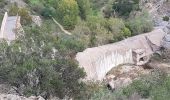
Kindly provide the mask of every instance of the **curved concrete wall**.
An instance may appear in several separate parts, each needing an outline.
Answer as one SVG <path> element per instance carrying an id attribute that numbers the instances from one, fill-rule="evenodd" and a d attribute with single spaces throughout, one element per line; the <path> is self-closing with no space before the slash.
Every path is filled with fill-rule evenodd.
<path id="1" fill-rule="evenodd" d="M 150 55 L 154 53 L 154 47 L 160 47 L 161 43 L 162 40 L 166 33 L 161 29 L 156 29 L 152 31 L 152 32 L 131 37 L 116 43 L 100 46 L 98 47 L 88 48 L 82 52 L 77 53 L 76 58 L 76 59 L 79 63 L 79 67 L 84 68 L 85 71 L 87 75 L 86 80 L 102 80 L 105 76 L 112 68 L 121 64 L 130 63 L 134 63 L 134 62 L 132 58 L 132 50 L 141 49 L 143 49 L 144 50 L 146 55 Z"/>
<path id="2" fill-rule="evenodd" d="M 129 51 L 126 51 L 123 53 L 118 52 L 118 51 L 110 53 L 109 55 L 106 54 L 102 56 L 97 60 L 96 60 L 94 64 L 95 64 L 94 67 L 95 65 L 97 70 L 96 71 L 97 75 L 96 79 L 99 80 L 101 80 L 107 73 L 108 72 L 114 67 L 119 65 L 121 64 L 130 63 L 134 63 L 133 61 L 132 54 L 132 50 L 127 50 Z"/>

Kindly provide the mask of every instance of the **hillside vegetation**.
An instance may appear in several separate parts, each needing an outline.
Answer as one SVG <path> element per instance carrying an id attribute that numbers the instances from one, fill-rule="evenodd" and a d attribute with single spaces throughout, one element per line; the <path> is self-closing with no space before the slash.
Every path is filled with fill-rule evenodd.
<path id="1" fill-rule="evenodd" d="M 5 83 L 15 87 L 17 94 L 27 96 L 35 95 L 36 96 L 40 95 L 46 99 L 55 96 L 61 98 L 61 99 L 67 97 L 76 100 L 125 100 L 135 93 L 145 98 L 151 97 L 155 100 L 162 100 L 159 98 L 165 98 L 165 100 L 169 97 L 169 90 L 170 78 L 165 74 L 155 75 L 148 78 L 152 79 L 140 79 L 135 81 L 129 86 L 113 93 L 102 85 L 96 84 L 86 84 L 81 81 L 87 75 L 82 69 L 78 67 L 78 63 L 74 59 L 77 52 L 82 51 L 87 48 L 116 42 L 132 36 L 152 31 L 153 27 L 153 24 L 147 11 L 140 7 L 140 0 L 23 0 L 25 6 L 23 7 L 16 3 L 11 3 L 6 0 L 0 0 L 0 7 L 3 8 L 0 12 L 0 18 L 1 22 L 5 11 L 8 11 L 9 15 L 13 16 L 18 14 L 21 18 L 21 23 L 24 30 L 24 34 L 20 35 L 18 39 L 12 42 L 9 46 L 6 41 L 2 41 L 0 49 L 0 81 L 3 85 Z M 39 15 L 42 19 L 42 25 L 38 26 L 32 22 L 31 15 Z M 60 28 L 52 19 L 52 18 L 56 19 L 64 28 L 66 30 L 73 34 L 71 35 L 65 34 Z M 158 93 L 160 97 L 157 96 Z"/>

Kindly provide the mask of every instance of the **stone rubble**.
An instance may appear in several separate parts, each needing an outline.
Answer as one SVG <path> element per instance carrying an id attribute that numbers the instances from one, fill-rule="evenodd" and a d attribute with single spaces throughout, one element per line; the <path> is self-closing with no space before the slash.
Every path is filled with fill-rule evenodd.
<path id="1" fill-rule="evenodd" d="M 37 96 L 32 96 L 28 98 L 21 96 L 10 94 L 0 94 L 0 100 L 46 100 L 40 96 L 36 97 Z"/>

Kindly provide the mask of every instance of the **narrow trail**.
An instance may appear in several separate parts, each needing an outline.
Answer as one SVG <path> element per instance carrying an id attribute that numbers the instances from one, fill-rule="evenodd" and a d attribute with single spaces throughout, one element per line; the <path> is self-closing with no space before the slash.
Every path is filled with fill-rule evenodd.
<path id="1" fill-rule="evenodd" d="M 73 34 L 64 29 L 65 28 L 52 17 L 52 21 L 53 20 L 55 24 L 57 24 L 62 31 L 66 34 L 68 35 L 72 35 Z"/>

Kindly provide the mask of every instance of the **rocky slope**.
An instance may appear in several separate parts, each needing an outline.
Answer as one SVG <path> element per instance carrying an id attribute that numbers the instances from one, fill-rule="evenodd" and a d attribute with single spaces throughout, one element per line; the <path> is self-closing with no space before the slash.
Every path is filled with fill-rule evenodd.
<path id="1" fill-rule="evenodd" d="M 45 99 L 39 96 L 38 97 L 32 96 L 28 98 L 21 96 L 10 94 L 0 94 L 0 100 L 45 100 Z"/>

